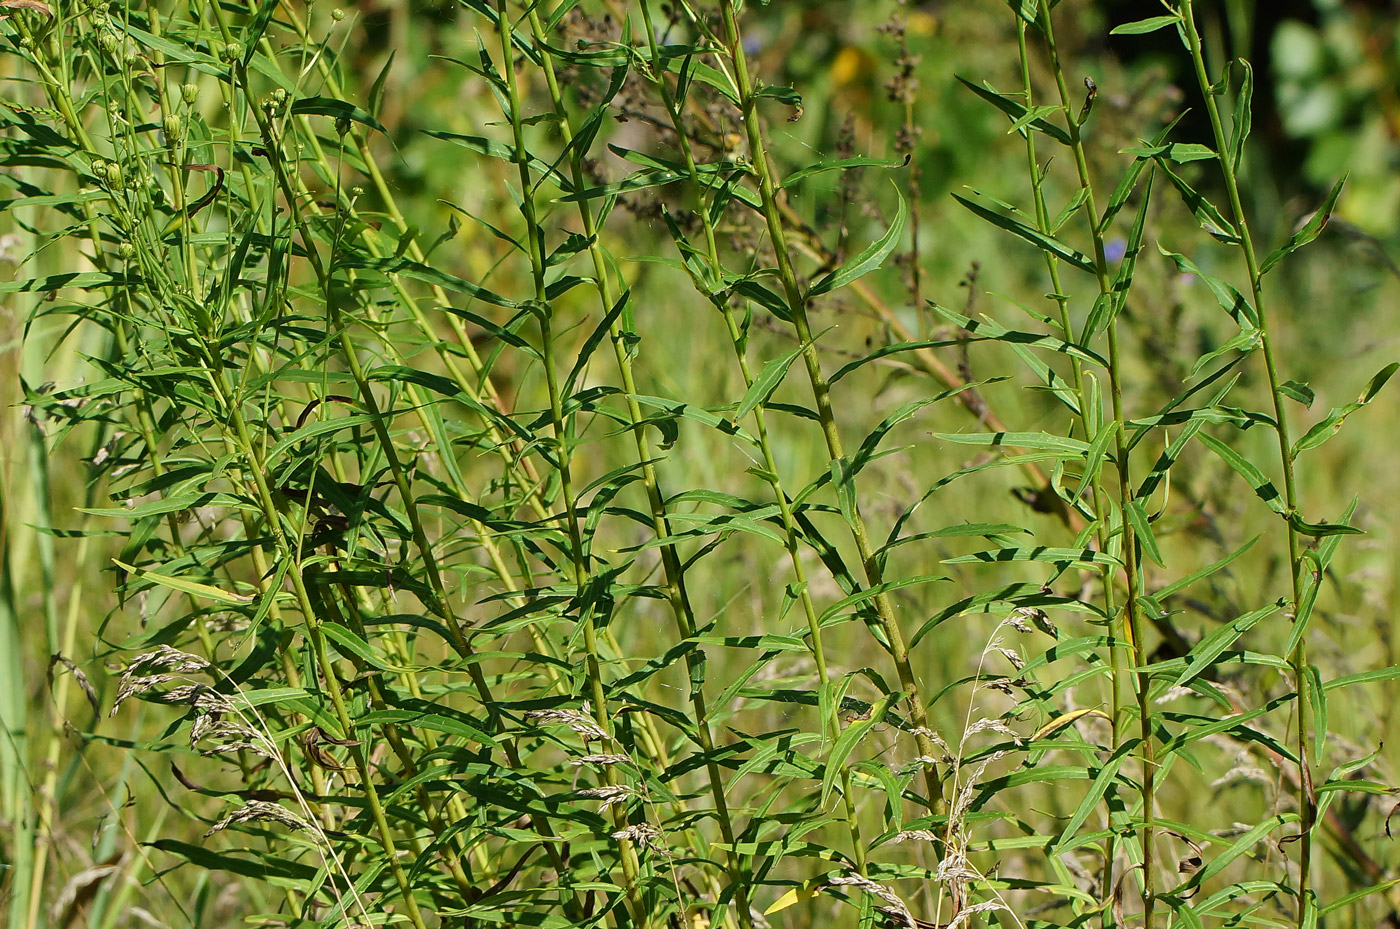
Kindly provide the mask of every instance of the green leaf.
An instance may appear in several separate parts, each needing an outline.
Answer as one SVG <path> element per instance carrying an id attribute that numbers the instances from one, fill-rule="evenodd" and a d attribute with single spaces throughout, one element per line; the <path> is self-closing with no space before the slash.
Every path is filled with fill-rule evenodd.
<path id="1" fill-rule="evenodd" d="M 254 601 L 255 596 L 234 594 L 212 586 L 135 567 L 114 559 L 114 563 L 133 576 L 179 592 L 225 604 L 239 604 Z"/>
<path id="2" fill-rule="evenodd" d="M 1159 244 L 1159 252 L 1174 262 L 1181 273 L 1193 275 L 1205 283 L 1211 290 L 1218 302 L 1242 329 L 1252 330 L 1257 328 L 1259 323 L 1257 314 L 1246 298 L 1233 286 L 1219 278 L 1205 273 L 1190 259 L 1183 255 L 1169 250 Z"/>
<path id="3" fill-rule="evenodd" d="M 1207 434 L 1201 434 L 1200 440 L 1249 483 L 1259 497 L 1273 510 L 1281 515 L 1286 515 L 1286 506 L 1279 491 L 1269 479 L 1253 464 L 1223 442 Z"/>
<path id="4" fill-rule="evenodd" d="M 374 668 L 399 673 L 411 673 L 414 669 L 393 664 L 368 642 L 349 629 L 334 622 L 322 622 L 319 627 L 321 632 L 341 650 L 357 657 Z"/>
<path id="5" fill-rule="evenodd" d="M 1087 565 L 1099 566 L 1106 565 L 1121 567 L 1123 562 L 1113 556 L 1087 548 L 1069 548 L 1038 546 L 1005 548 L 969 554 L 942 560 L 944 564 L 965 563 L 982 563 L 987 564 L 1028 561 L 1054 564 Z"/>
<path id="6" fill-rule="evenodd" d="M 1185 657 L 1187 667 L 1174 682 L 1174 686 L 1183 686 L 1207 670 L 1218 656 L 1233 644 L 1242 635 L 1259 622 L 1282 609 L 1284 602 L 1280 601 L 1247 613 L 1213 631 L 1198 642 Z"/>
<path id="7" fill-rule="evenodd" d="M 1102 799 L 1124 762 L 1131 758 L 1136 747 L 1141 743 L 1141 739 L 1133 738 L 1122 743 L 1104 765 L 1094 775 L 1093 782 L 1070 817 L 1048 854 L 1055 855 L 1071 840 Z"/>
<path id="8" fill-rule="evenodd" d="M 1054 255 L 1085 272 L 1092 274 L 1098 273 L 1094 264 L 1087 256 L 1030 226 L 1011 217 L 1004 216 L 975 202 L 957 194 L 953 194 L 954 199 L 985 220 L 1022 238 L 1044 251 Z"/>
<path id="9" fill-rule="evenodd" d="M 1386 366 L 1371 379 L 1365 389 L 1355 401 L 1333 409 L 1323 420 L 1316 424 L 1295 443 L 1291 454 L 1296 458 L 1300 452 L 1315 448 L 1323 444 L 1336 434 L 1350 415 L 1370 403 L 1400 367 L 1400 363 L 1392 363 Z"/>
<path id="10" fill-rule="evenodd" d="M 741 420 L 756 408 L 765 403 L 782 383 L 791 365 L 800 357 L 806 346 L 802 345 L 785 355 L 767 362 L 760 373 L 750 386 L 734 414 L 735 421 Z"/>
<path id="11" fill-rule="evenodd" d="M 345 254 L 336 260 L 332 270 L 350 269 L 375 271 L 387 275 L 397 275 L 443 287 L 489 304 L 506 308 L 520 308 L 522 304 L 505 298 L 475 284 L 438 269 L 406 259 L 389 257 L 379 258 L 350 254 Z"/>
<path id="12" fill-rule="evenodd" d="M 1344 174 L 1334 185 L 1323 204 L 1309 219 L 1285 244 L 1268 255 L 1260 267 L 1260 275 L 1266 273 L 1284 259 L 1296 251 L 1318 238 L 1330 219 L 1347 178 Z"/>
<path id="13" fill-rule="evenodd" d="M 891 160 L 868 157 L 853 157 L 815 163 L 786 176 L 780 186 L 784 189 L 788 189 L 811 177 L 834 171 L 845 171 L 853 168 L 866 167 L 897 168 L 904 164 L 904 160 Z"/>
<path id="14" fill-rule="evenodd" d="M 1279 392 L 1310 409 L 1315 399 L 1315 392 L 1305 383 L 1294 380 L 1289 380 L 1279 386 Z"/>
<path id="15" fill-rule="evenodd" d="M 1180 24 L 1182 20 L 1179 15 L 1162 15 L 1127 23 L 1115 27 L 1110 31 L 1110 35 L 1143 35 Z"/>
<path id="16" fill-rule="evenodd" d="M 1246 59 L 1240 58 L 1237 62 L 1242 66 L 1243 76 L 1236 98 L 1233 113 L 1233 125 L 1229 145 L 1229 153 L 1236 172 L 1241 169 L 1244 147 L 1250 132 L 1252 124 L 1253 68 Z"/>
<path id="17" fill-rule="evenodd" d="M 848 726 L 836 740 L 826 761 L 823 776 L 821 799 L 821 807 L 825 808 L 836 781 L 847 760 L 858 743 L 873 727 L 882 723 L 891 705 L 904 694 L 887 694 L 876 702 L 865 719 L 857 721 Z"/>
<path id="18" fill-rule="evenodd" d="M 858 517 L 855 488 L 853 478 L 853 468 L 849 458 L 841 457 L 830 460 L 829 471 L 840 509 L 848 524 L 855 525 Z"/>
<path id="19" fill-rule="evenodd" d="M 844 265 L 815 282 L 806 293 L 807 300 L 838 289 L 851 283 L 867 273 L 880 267 L 898 245 L 907 219 L 908 210 L 903 196 L 897 192 L 897 212 L 894 220 L 885 234 Z"/>
<path id="20" fill-rule="evenodd" d="M 983 446 L 1041 450 L 1052 452 L 1066 458 L 1081 458 L 1091 449 L 1086 442 L 1048 433 L 997 432 L 993 433 L 931 433 L 933 438 L 960 444 Z"/>
<path id="21" fill-rule="evenodd" d="M 387 131 L 372 114 L 346 101 L 326 97 L 316 96 L 298 99 L 291 104 L 290 113 L 300 115 L 322 115 L 347 119 L 361 123 L 387 135 Z"/>
<path id="22" fill-rule="evenodd" d="M 1240 244 L 1239 232 L 1233 224 L 1226 219 L 1217 207 L 1172 170 L 1167 159 L 1158 157 L 1158 164 L 1177 189 L 1186 205 L 1194 214 L 1202 228 L 1213 237 L 1228 244 Z"/>
<path id="23" fill-rule="evenodd" d="M 1166 566 L 1146 512 L 1141 501 L 1137 499 L 1129 500 L 1125 511 L 1135 536 L 1145 555 L 1153 562 L 1162 568 Z"/>
<path id="24" fill-rule="evenodd" d="M 1196 143 L 1165 143 L 1157 145 L 1131 147 L 1119 150 L 1121 154 L 1130 154 L 1140 158 L 1164 158 L 1178 164 L 1217 158 L 1217 154 L 1212 148 Z"/>
<path id="25" fill-rule="evenodd" d="M 959 76 L 957 80 L 974 93 L 1003 111 L 1016 123 L 1021 123 L 1029 112 L 1024 105 L 1015 101 L 1012 97 L 1001 94 L 989 86 L 979 86 Z M 1044 133 L 1067 147 L 1073 143 L 1067 131 L 1052 123 L 1040 118 L 1033 118 L 1028 123 L 1031 127 Z"/>

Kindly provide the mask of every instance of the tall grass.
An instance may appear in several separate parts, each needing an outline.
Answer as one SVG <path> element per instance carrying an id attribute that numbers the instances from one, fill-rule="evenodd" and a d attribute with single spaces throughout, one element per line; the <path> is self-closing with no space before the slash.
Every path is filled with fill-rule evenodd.
<path id="1" fill-rule="evenodd" d="M 1183 142 L 1176 120 L 1131 122 L 1074 60 L 1056 3 L 1015 0 L 1000 10 L 998 80 L 962 75 L 960 103 L 998 117 L 1024 173 L 948 199 L 1034 281 L 1019 308 L 979 264 L 960 283 L 931 273 L 947 243 L 926 214 L 919 75 L 908 29 L 920 11 L 890 6 L 892 137 L 798 162 L 802 90 L 770 83 L 763 27 L 744 4 L 464 1 L 423 81 L 451 81 L 463 116 L 411 134 L 415 88 L 357 59 L 347 12 L 318 5 L 12 5 L 3 29 L 25 100 L 7 103 L 8 222 L 28 252 L 0 291 L 23 320 L 24 423 L 11 433 L 0 604 L 7 924 L 349 926 L 1037 926 L 1374 925 L 1394 911 L 1383 754 L 1328 737 L 1360 688 L 1400 677 L 1394 664 L 1356 669 L 1309 654 L 1311 630 L 1336 621 L 1333 592 L 1360 505 L 1323 513 L 1312 461 L 1397 370 L 1334 372 L 1358 398 L 1320 416 L 1292 361 L 1275 281 L 1323 231 L 1345 188 L 1341 181 L 1286 235 L 1255 230 L 1242 174 L 1251 130 L 1252 68 L 1237 60 L 1215 75 L 1191 0 L 1115 33 L 1176 32 L 1212 137 Z M 1203 305 L 1201 345 L 1162 356 L 1149 315 L 1185 289 Z M 81 783 L 98 828 L 89 849 L 63 823 Z M 427 157 L 452 165 L 449 189 L 413 192 Z M 49 679 L 37 706 L 32 658 L 43 653 Z"/>

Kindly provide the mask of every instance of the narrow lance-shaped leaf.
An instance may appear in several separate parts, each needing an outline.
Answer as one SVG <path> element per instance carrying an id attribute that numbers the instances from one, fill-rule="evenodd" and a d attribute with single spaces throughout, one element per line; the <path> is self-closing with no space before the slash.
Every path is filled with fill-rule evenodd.
<path id="1" fill-rule="evenodd" d="M 1336 434 L 1350 415 L 1370 403 L 1400 367 L 1400 363 L 1393 362 L 1386 366 L 1369 381 L 1366 388 L 1355 401 L 1333 409 L 1323 420 L 1315 425 L 1296 442 L 1291 454 L 1295 457 L 1303 451 L 1315 448 L 1323 444 Z"/>
<path id="2" fill-rule="evenodd" d="M 1247 59 L 1239 58 L 1238 63 L 1242 66 L 1243 75 L 1236 99 L 1233 117 L 1234 123 L 1229 144 L 1229 156 L 1232 160 L 1236 173 L 1241 169 L 1244 147 L 1250 132 L 1252 124 L 1253 68 Z"/>
<path id="3" fill-rule="evenodd" d="M 958 76 L 959 82 L 983 99 L 991 103 L 1010 117 L 1015 125 L 1028 125 L 1067 146 L 1071 144 L 1071 139 L 1066 130 L 1028 111 L 1026 107 L 1009 96 L 1001 94 L 988 86 L 980 86 Z"/>
<path id="4" fill-rule="evenodd" d="M 1042 250 L 1051 253 L 1083 271 L 1092 274 L 1096 273 L 1095 264 L 1086 255 L 1045 234 L 1034 228 L 1011 217 L 1004 216 L 958 194 L 953 194 L 954 199 L 985 220 L 1026 240 Z"/>
<path id="5" fill-rule="evenodd" d="M 907 206 L 903 197 L 897 193 L 897 213 L 890 227 L 885 234 L 846 264 L 821 278 L 811 286 L 806 295 L 808 299 L 833 291 L 849 284 L 867 273 L 880 267 L 898 245 L 907 219 Z"/>
<path id="6" fill-rule="evenodd" d="M 1335 183 L 1323 204 L 1312 216 L 1285 244 L 1268 255 L 1260 267 L 1260 275 L 1266 273 L 1289 255 L 1318 238 L 1330 219 L 1346 180 L 1345 175 Z"/>
<path id="7" fill-rule="evenodd" d="M 1109 34 L 1116 35 L 1137 35 L 1148 34 L 1159 30 L 1177 25 L 1182 21 L 1180 15 L 1162 15 L 1148 18 L 1119 25 L 1113 28 Z"/>

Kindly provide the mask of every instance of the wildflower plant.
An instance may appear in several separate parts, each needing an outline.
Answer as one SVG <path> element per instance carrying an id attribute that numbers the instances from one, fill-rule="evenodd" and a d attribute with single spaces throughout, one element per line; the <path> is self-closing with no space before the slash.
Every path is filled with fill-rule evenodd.
<path id="1" fill-rule="evenodd" d="M 38 783 L 8 787 L 8 926 L 118 924 L 136 892 L 169 923 L 205 924 L 214 881 L 246 886 L 250 924 L 295 926 L 1038 926 L 1371 925 L 1392 907 L 1381 752 L 1328 744 L 1337 704 L 1398 674 L 1386 665 L 1341 674 L 1308 651 L 1359 506 L 1320 514 L 1309 492 L 1310 456 L 1381 392 L 1396 364 L 1353 386 L 1358 398 L 1319 416 L 1313 388 L 1291 376 L 1273 273 L 1323 233 L 1344 183 L 1271 249 L 1256 229 L 1241 182 L 1251 130 L 1252 68 L 1214 60 L 1191 0 L 1114 32 L 1176 34 L 1211 136 L 1184 142 L 1172 120 L 1116 128 L 1136 141 L 1106 153 L 1095 136 L 1107 106 L 1056 35 L 1065 12 L 1048 0 L 996 4 L 1011 88 L 964 75 L 961 102 L 1001 121 L 1026 176 L 946 197 L 1023 257 L 1042 300 L 1016 308 L 987 297 L 986 267 L 949 281 L 923 268 L 943 243 L 927 214 L 919 74 L 942 66 L 910 50 L 913 11 L 898 3 L 882 33 L 896 57 L 886 90 L 899 132 L 860 154 L 852 125 L 839 132 L 839 157 L 797 162 L 785 126 L 812 117 L 746 29 L 761 10 L 737 0 L 615 3 L 460 0 L 423 81 L 450 81 L 467 116 L 432 125 L 387 58 L 370 73 L 350 39 L 358 13 L 299 3 L 61 4 L 24 0 L 0 22 L 20 91 L 5 100 L 8 218 L 28 251 L 2 292 L 45 358 L 23 371 L 27 439 L 39 464 L 81 458 L 82 500 L 38 513 L 50 573 L 61 544 L 84 587 L 45 600 L 52 734 L 10 726 L 9 760 L 49 759 Z M 91 772 L 123 834 L 52 915 L 42 905 L 59 855 L 57 762 L 114 748 L 130 761 L 119 791 Z M 1167 275 L 1188 275 L 1208 297 L 1218 342 L 1170 370 L 1154 358 L 1139 307 Z M 1264 779 L 1272 792 L 1226 828 L 1224 790 Z M 1247 501 L 1255 538 L 1192 528 Z M 82 603 L 111 588 L 112 611 L 94 619 Z M 446 176 L 451 187 L 415 198 L 413 184 Z M 92 700 L 88 718 L 67 697 L 70 680 Z M 1197 470 L 1229 489 L 1203 494 Z"/>

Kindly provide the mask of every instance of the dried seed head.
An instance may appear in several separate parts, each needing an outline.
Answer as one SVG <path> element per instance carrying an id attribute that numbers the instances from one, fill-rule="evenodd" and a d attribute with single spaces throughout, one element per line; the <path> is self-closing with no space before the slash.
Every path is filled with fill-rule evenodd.
<path id="1" fill-rule="evenodd" d="M 579 791 L 580 796 L 603 801 L 599 811 L 604 812 L 613 806 L 624 802 L 636 792 L 629 786 L 622 785 L 610 786 L 590 788 Z"/>
<path id="2" fill-rule="evenodd" d="M 1026 662 L 1016 651 L 1002 647 L 998 647 L 997 651 L 1010 662 L 1015 669 L 1019 671 L 1025 667 Z"/>
<path id="3" fill-rule="evenodd" d="M 895 842 L 916 841 L 923 841 L 936 842 L 940 840 L 937 834 L 930 830 L 906 830 L 897 834 L 894 840 Z"/>
<path id="4" fill-rule="evenodd" d="M 204 739 L 212 740 L 215 744 L 200 751 L 204 755 L 224 754 L 244 750 L 269 758 L 276 757 L 275 747 L 264 736 L 237 720 L 225 720 L 212 713 L 198 713 L 191 729 L 191 747 L 196 748 L 198 742 Z"/>
<path id="5" fill-rule="evenodd" d="M 661 842 L 661 833 L 657 828 L 648 823 L 641 823 L 628 826 L 611 834 L 612 838 L 619 840 L 627 840 L 638 846 L 645 847 L 664 854 L 669 852 Z"/>
<path id="6" fill-rule="evenodd" d="M 1001 901 L 993 900 L 970 905 L 964 908 L 948 923 L 944 929 L 953 929 L 970 920 L 979 914 L 997 910 L 1009 910 Z"/>
<path id="7" fill-rule="evenodd" d="M 550 724 L 564 724 L 588 741 L 607 739 L 607 733 L 591 718 L 585 714 L 589 705 L 585 702 L 583 712 L 570 709 L 551 709 L 530 711 L 525 714 L 527 720 L 537 723 Z"/>
<path id="8" fill-rule="evenodd" d="M 569 763 L 573 766 L 581 766 L 585 765 L 606 766 L 625 763 L 629 760 L 626 755 L 618 754 L 589 754 Z"/>
<path id="9" fill-rule="evenodd" d="M 206 837 L 227 828 L 234 823 L 244 823 L 254 821 L 271 821 L 278 822 L 298 830 L 307 830 L 311 828 L 309 824 L 298 816 L 276 803 L 254 800 L 250 800 L 242 807 L 232 812 L 216 823 L 204 834 Z"/>
<path id="10" fill-rule="evenodd" d="M 51 656 L 48 671 L 49 684 L 51 688 L 53 681 L 53 673 L 55 665 L 61 664 L 72 674 L 88 700 L 95 716 L 101 716 L 99 700 L 94 688 L 86 674 L 72 661 L 60 653 L 56 653 Z"/>
<path id="11" fill-rule="evenodd" d="M 884 901 L 887 905 L 878 909 L 897 923 L 910 929 L 917 929 L 918 925 L 905 903 L 889 888 L 854 872 L 850 872 L 845 875 L 830 875 L 827 879 L 828 884 L 834 886 L 854 886 Z"/>
<path id="12" fill-rule="evenodd" d="M 209 663 L 199 657 L 161 644 L 156 650 L 139 656 L 131 661 L 124 670 L 111 713 L 114 717 L 119 707 L 130 697 L 147 692 L 154 687 L 174 679 L 177 675 L 195 673 L 206 670 Z"/>
<path id="13" fill-rule="evenodd" d="M 66 882 L 51 907 L 49 918 L 50 924 L 61 927 L 68 925 L 76 914 L 75 909 L 91 899 L 98 891 L 103 880 L 121 869 L 122 862 L 90 868 L 77 873 Z"/>

